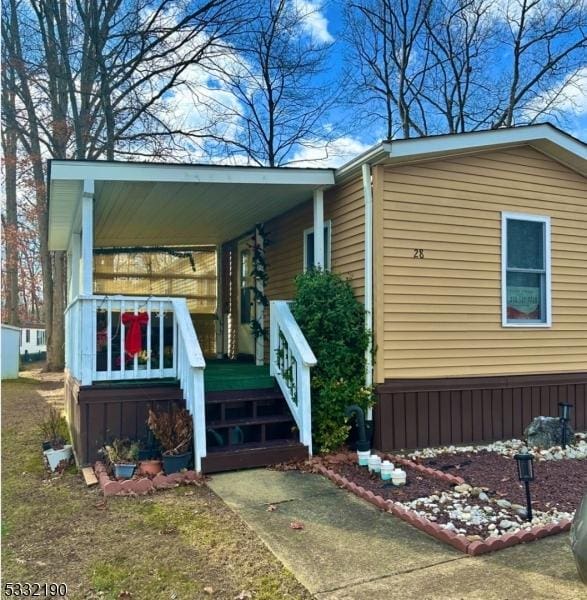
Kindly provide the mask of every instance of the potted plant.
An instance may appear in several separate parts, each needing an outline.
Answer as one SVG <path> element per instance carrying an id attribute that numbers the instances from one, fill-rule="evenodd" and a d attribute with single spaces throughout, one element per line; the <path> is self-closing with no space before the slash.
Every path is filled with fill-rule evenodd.
<path id="1" fill-rule="evenodd" d="M 105 446 L 105 451 L 104 453 L 113 467 L 115 477 L 119 478 L 130 479 L 133 475 L 136 468 L 136 462 L 138 458 L 138 451 L 139 447 L 137 442 L 132 442 L 127 439 L 123 440 L 119 439 L 115 439 L 110 445 Z"/>
<path id="2" fill-rule="evenodd" d="M 40 430 L 43 438 L 43 453 L 46 458 L 51 471 L 55 471 L 62 461 L 70 462 L 72 455 L 72 446 L 68 444 L 69 434 L 66 421 L 58 409 L 54 407 L 50 407 L 48 415 L 42 422 L 40 426 Z"/>
<path id="3" fill-rule="evenodd" d="M 154 476 L 158 474 L 162 471 L 161 451 L 159 444 L 155 439 L 152 431 L 149 429 L 147 439 L 139 441 L 138 460 L 139 460 L 138 471 L 138 475 L 150 476 Z"/>
<path id="4" fill-rule="evenodd" d="M 180 409 L 174 404 L 169 412 L 156 412 L 150 409 L 147 424 L 161 445 L 164 472 L 168 474 L 175 473 L 187 468 L 192 454 L 192 417 L 186 409 Z"/>

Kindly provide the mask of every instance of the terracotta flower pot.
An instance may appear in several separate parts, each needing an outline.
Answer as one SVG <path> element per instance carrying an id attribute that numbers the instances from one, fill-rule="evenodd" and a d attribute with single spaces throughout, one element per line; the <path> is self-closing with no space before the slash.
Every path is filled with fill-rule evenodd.
<path id="1" fill-rule="evenodd" d="M 144 460 L 139 462 L 139 466 L 138 473 L 141 476 L 154 476 L 158 474 L 162 471 L 162 460 Z"/>

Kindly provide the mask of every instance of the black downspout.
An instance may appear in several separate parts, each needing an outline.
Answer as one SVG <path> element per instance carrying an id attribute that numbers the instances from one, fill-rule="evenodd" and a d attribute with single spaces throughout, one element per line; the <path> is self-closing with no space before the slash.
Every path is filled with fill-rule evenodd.
<path id="1" fill-rule="evenodd" d="M 370 443 L 367 437 L 364 412 L 360 406 L 356 405 L 348 405 L 345 411 L 346 415 L 350 417 L 354 415 L 356 420 L 358 433 L 357 450 L 362 452 L 370 450 Z"/>

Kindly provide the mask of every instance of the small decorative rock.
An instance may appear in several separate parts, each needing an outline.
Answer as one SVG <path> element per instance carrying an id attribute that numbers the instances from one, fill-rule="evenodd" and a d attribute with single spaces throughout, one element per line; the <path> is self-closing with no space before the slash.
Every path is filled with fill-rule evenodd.
<path id="1" fill-rule="evenodd" d="M 467 484 L 461 484 L 456 486 L 455 486 L 454 490 L 460 494 L 461 493 L 468 493 L 473 489 L 471 485 Z"/>
<path id="2" fill-rule="evenodd" d="M 481 491 L 478 495 L 479 500 L 487 502 L 489 501 L 489 497 L 485 492 Z"/>
<path id="3" fill-rule="evenodd" d="M 506 509 L 511 507 L 511 503 L 507 500 L 504 499 L 500 499 L 496 501 L 496 504 L 501 508 L 502 508 Z"/>
<path id="4" fill-rule="evenodd" d="M 500 521 L 499 526 L 500 529 L 509 529 L 515 524 L 510 521 L 506 519 Z"/>

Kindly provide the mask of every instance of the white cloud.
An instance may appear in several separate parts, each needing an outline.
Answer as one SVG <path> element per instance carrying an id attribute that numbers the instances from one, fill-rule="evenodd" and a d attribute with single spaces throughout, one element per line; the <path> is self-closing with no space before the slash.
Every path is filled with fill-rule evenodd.
<path id="1" fill-rule="evenodd" d="M 324 14 L 322 5 L 318 2 L 313 2 L 309 0 L 293 0 L 295 8 L 302 21 L 302 26 L 307 34 L 317 41 L 325 43 L 331 43 L 335 40 L 328 30 L 328 20 Z"/>
<path id="2" fill-rule="evenodd" d="M 578 117 L 587 115 L 587 67 L 583 67 L 573 75 L 567 78 L 562 82 L 545 91 L 532 101 L 525 111 L 528 116 L 533 117 L 545 110 L 545 114 L 554 113 L 564 113 L 568 116 L 574 116 Z"/>
<path id="3" fill-rule="evenodd" d="M 297 167 L 330 167 L 335 168 L 340 166 L 364 152 L 370 148 L 372 144 L 366 144 L 357 139 L 350 136 L 343 136 L 329 142 L 325 140 L 314 140 L 311 145 L 305 146 L 299 149 L 291 158 L 288 162 L 289 165 Z"/>

